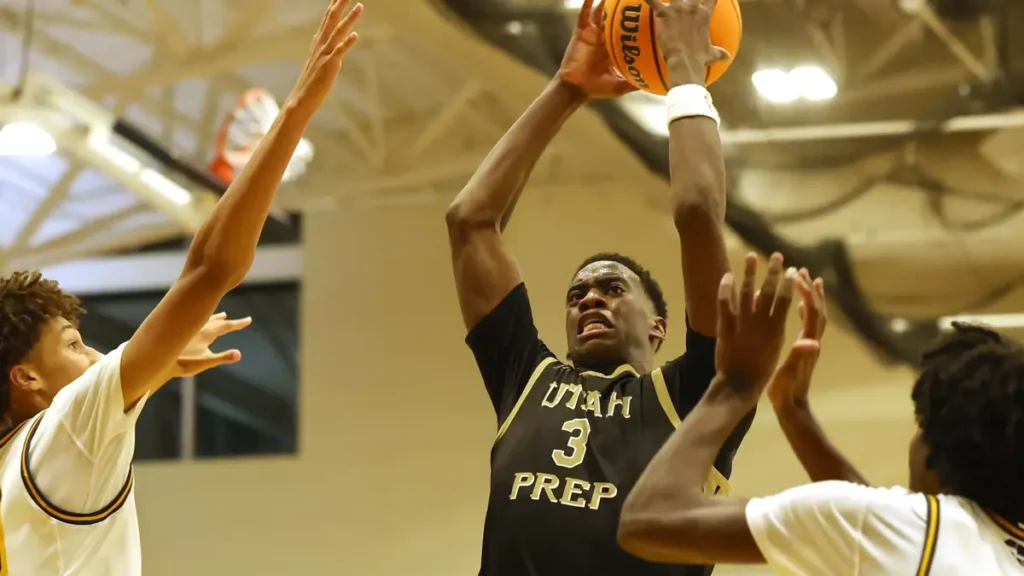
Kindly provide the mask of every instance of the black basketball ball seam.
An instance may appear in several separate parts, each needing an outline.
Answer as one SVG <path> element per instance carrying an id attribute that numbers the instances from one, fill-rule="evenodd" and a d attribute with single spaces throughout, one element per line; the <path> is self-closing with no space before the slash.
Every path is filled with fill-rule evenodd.
<path id="1" fill-rule="evenodd" d="M 607 35 L 606 46 L 610 53 L 614 63 L 623 77 L 628 78 L 628 71 L 624 61 L 620 63 L 616 55 L 614 37 L 615 31 L 618 27 L 619 9 L 622 0 L 616 0 L 613 10 L 613 15 L 609 23 L 611 28 L 607 28 Z"/>
<path id="2" fill-rule="evenodd" d="M 740 8 L 738 4 L 738 0 L 731 0 L 731 1 L 738 25 L 737 30 L 737 46 L 736 51 L 738 54 L 739 46 L 742 42 L 743 23 Z M 705 85 L 708 83 L 712 66 L 706 66 L 705 73 Z M 737 54 L 730 54 L 731 58 L 730 62 L 736 58 Z"/>
<path id="3" fill-rule="evenodd" d="M 653 9 L 648 5 L 649 21 L 649 33 L 651 37 L 652 53 L 657 74 L 663 89 L 666 93 L 670 90 L 666 82 L 660 65 L 661 55 L 659 47 L 657 43 L 657 37 L 655 25 L 655 14 Z"/>
<path id="4" fill-rule="evenodd" d="M 742 15 L 738 4 L 738 0 L 731 0 L 738 24 L 738 28 L 737 32 L 738 36 L 737 41 L 737 53 L 739 49 L 739 45 L 742 41 L 743 25 Z M 731 56 L 735 59 L 736 53 Z"/>

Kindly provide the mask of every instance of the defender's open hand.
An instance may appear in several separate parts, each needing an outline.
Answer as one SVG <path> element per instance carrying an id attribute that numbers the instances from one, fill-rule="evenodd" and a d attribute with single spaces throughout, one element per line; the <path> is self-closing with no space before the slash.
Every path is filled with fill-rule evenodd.
<path id="1" fill-rule="evenodd" d="M 331 0 L 329 7 L 314 38 L 304 69 L 289 98 L 290 103 L 311 112 L 319 108 L 324 102 L 339 74 L 344 56 L 358 40 L 358 34 L 350 30 L 363 12 L 363 3 L 357 3 L 346 15 L 345 10 L 350 0 Z"/>
<path id="2" fill-rule="evenodd" d="M 801 333 L 785 359 L 772 376 L 767 386 L 767 395 L 775 408 L 788 406 L 805 407 L 813 372 L 820 354 L 820 342 L 827 323 L 827 313 L 825 301 L 824 282 L 820 277 L 812 281 L 807 269 L 803 269 L 796 277 L 796 288 L 800 293 L 802 301 L 799 307 L 802 321 Z"/>
<path id="3" fill-rule="evenodd" d="M 716 354 L 716 366 L 720 375 L 736 392 L 755 400 L 760 395 L 776 367 L 783 345 L 787 316 L 793 296 L 793 286 L 796 273 L 794 269 L 783 271 L 783 257 L 778 253 L 771 255 L 767 275 L 760 290 L 755 293 L 755 278 L 757 270 L 757 256 L 751 253 L 746 257 L 743 281 L 737 298 L 732 274 L 725 274 L 720 285 L 718 319 L 718 340 Z"/>
<path id="4" fill-rule="evenodd" d="M 229 320 L 224 312 L 212 315 L 206 324 L 181 353 L 176 363 L 174 377 L 190 377 L 219 366 L 238 362 L 241 358 L 241 353 L 237 348 L 216 353 L 209 348 L 218 338 L 226 334 L 247 328 L 252 322 L 251 318 Z"/>

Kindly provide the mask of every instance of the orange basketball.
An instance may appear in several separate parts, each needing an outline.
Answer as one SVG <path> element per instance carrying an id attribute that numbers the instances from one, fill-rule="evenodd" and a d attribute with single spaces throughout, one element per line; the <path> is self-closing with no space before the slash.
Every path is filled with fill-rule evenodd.
<path id="1" fill-rule="evenodd" d="M 618 71 L 637 88 L 658 95 L 666 95 L 669 89 L 666 63 L 657 45 L 655 30 L 655 16 L 644 0 L 605 0 L 604 11 L 604 42 Z M 730 52 L 732 59 L 717 63 L 706 68 L 705 85 L 709 86 L 722 76 L 730 66 L 739 49 L 742 35 L 742 18 L 737 0 L 718 0 L 710 25 L 711 43 Z"/>

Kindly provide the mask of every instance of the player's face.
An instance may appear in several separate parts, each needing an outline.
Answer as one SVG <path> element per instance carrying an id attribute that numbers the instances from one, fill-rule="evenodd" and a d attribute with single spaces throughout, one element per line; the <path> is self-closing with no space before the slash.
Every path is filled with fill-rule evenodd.
<path id="1" fill-rule="evenodd" d="M 602 261 L 588 265 L 579 271 L 567 291 L 566 329 L 570 359 L 578 366 L 593 368 L 605 368 L 648 358 L 665 337 L 665 321 L 654 313 L 652 303 L 645 293 L 640 279 L 626 267 L 616 262 Z"/>
<path id="2" fill-rule="evenodd" d="M 13 381 L 23 391 L 50 399 L 66 386 L 84 374 L 88 368 L 102 357 L 97 351 L 85 345 L 78 330 L 67 320 L 63 318 L 50 319 L 43 328 L 40 339 L 28 355 L 27 361 L 15 368 Z"/>

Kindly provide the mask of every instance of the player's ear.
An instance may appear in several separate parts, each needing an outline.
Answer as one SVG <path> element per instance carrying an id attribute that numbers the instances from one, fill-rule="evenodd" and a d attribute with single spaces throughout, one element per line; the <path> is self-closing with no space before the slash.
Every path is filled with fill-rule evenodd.
<path id="1" fill-rule="evenodd" d="M 12 386 L 25 391 L 31 391 L 38 390 L 41 386 L 40 380 L 31 368 L 31 367 L 25 364 L 17 364 L 9 371 L 9 380 Z"/>
<path id="2" fill-rule="evenodd" d="M 664 318 L 657 316 L 652 321 L 649 333 L 649 338 L 655 345 L 655 351 L 658 351 L 663 343 L 667 335 L 667 324 Z"/>

